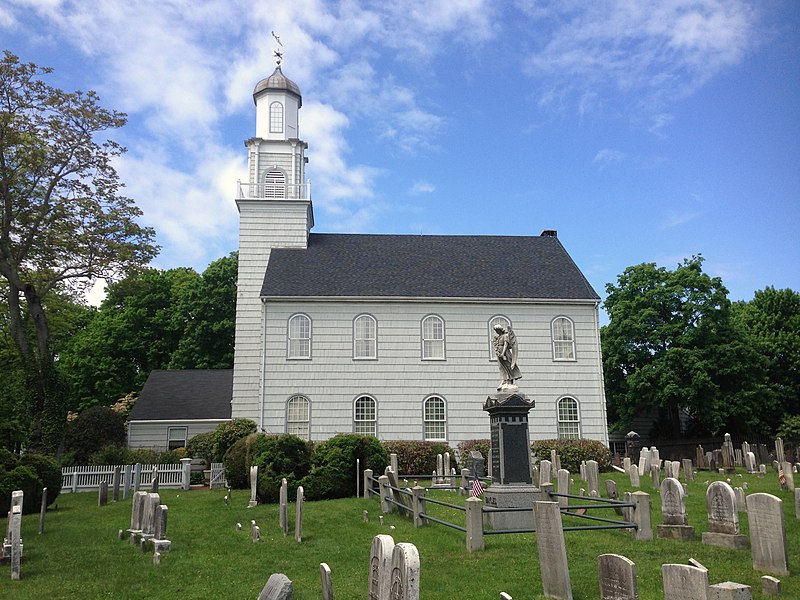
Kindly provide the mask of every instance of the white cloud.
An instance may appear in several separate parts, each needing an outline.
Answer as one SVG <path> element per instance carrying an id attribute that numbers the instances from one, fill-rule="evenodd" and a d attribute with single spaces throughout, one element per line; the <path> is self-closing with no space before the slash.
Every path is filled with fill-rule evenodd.
<path id="1" fill-rule="evenodd" d="M 674 212 L 668 215 L 662 223 L 661 226 L 662 229 L 667 229 L 680 226 L 695 220 L 701 217 L 703 213 L 695 211 L 687 211 L 683 212 Z"/>
<path id="2" fill-rule="evenodd" d="M 425 193 L 431 193 L 435 191 L 435 187 L 432 183 L 425 181 L 418 181 L 413 184 L 410 193 L 413 195 L 417 195 Z"/>
<path id="3" fill-rule="evenodd" d="M 602 167 L 604 166 L 621 162 L 625 159 L 626 155 L 620 151 L 608 148 L 603 148 L 597 152 L 592 161 L 594 164 L 598 164 Z"/>

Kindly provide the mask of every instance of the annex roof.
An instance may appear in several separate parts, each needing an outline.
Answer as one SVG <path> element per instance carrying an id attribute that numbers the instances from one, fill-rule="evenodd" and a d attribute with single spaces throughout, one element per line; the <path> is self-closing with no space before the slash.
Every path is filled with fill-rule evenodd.
<path id="1" fill-rule="evenodd" d="M 552 232 L 548 236 L 449 236 L 345 234 L 310 234 L 307 249 L 272 249 L 261 292 L 262 297 L 371 297 L 578 300 L 598 301 L 599 297 Z"/>
<path id="2" fill-rule="evenodd" d="M 215 369 L 199 370 L 155 370 L 150 373 L 129 416 L 129 421 L 152 420 L 231 419 L 232 382 L 233 376 L 233 369 Z"/>

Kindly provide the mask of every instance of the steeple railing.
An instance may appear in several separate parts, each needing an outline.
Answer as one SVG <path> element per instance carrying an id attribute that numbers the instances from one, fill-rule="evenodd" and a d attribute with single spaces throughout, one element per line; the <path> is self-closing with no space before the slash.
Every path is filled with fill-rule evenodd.
<path id="1" fill-rule="evenodd" d="M 258 199 L 269 200 L 286 199 L 311 200 L 311 183 L 299 184 L 257 183 L 247 183 L 237 180 L 237 192 L 236 199 Z"/>

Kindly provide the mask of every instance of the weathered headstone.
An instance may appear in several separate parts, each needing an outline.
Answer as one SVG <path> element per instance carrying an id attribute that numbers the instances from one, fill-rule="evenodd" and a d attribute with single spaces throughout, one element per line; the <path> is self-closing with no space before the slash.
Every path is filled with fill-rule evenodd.
<path id="1" fill-rule="evenodd" d="M 155 529 L 155 515 L 156 509 L 160 504 L 160 498 L 158 493 L 148 493 L 145 499 L 144 506 L 144 510 L 142 514 L 142 536 L 146 538 L 153 536 Z"/>
<path id="2" fill-rule="evenodd" d="M 420 563 L 417 548 L 412 543 L 402 543 L 395 544 L 392 554 L 391 562 L 390 591 L 389 600 L 419 600 Z"/>
<path id="3" fill-rule="evenodd" d="M 541 576 L 544 595 L 563 600 L 572 600 L 572 593 L 563 532 L 560 511 L 557 503 L 536 501 L 533 505 L 537 534 L 537 548 L 541 572 Z"/>
<path id="4" fill-rule="evenodd" d="M 297 542 L 302 542 L 302 519 L 303 515 L 304 493 L 303 486 L 298 486 L 296 496 L 296 509 L 295 532 L 295 538 Z"/>
<path id="5" fill-rule="evenodd" d="M 168 552 L 171 547 L 171 542 L 167 537 L 168 506 L 161 504 L 154 508 L 154 533 L 152 541 L 154 552 L 159 553 Z"/>
<path id="6" fill-rule="evenodd" d="M 752 588 L 747 585 L 729 581 L 715 584 L 709 586 L 709 600 L 752 600 Z"/>
<path id="7" fill-rule="evenodd" d="M 557 493 L 562 494 L 570 494 L 570 471 L 563 469 L 559 469 L 557 473 Z M 567 506 L 570 498 L 558 496 L 560 497 L 557 497 L 559 506 Z"/>
<path id="8" fill-rule="evenodd" d="M 324 563 L 320 563 L 320 570 L 322 593 L 322 600 L 334 600 L 332 580 L 331 570 L 328 564 L 323 562 Z"/>
<path id="9" fill-rule="evenodd" d="M 623 458 L 623 468 L 626 473 L 630 472 L 631 463 L 632 465 L 631 459 L 628 455 Z"/>
<path id="10" fill-rule="evenodd" d="M 774 577 L 765 575 L 761 577 L 761 582 L 762 594 L 766 596 L 781 596 L 781 581 Z"/>
<path id="11" fill-rule="evenodd" d="M 155 464 L 152 469 L 151 476 L 151 483 L 150 487 L 151 489 L 151 493 L 158 493 L 159 489 L 159 474 L 158 469 Z"/>
<path id="12" fill-rule="evenodd" d="M 552 479 L 552 463 L 548 460 L 542 460 L 539 464 L 539 475 L 538 484 L 540 485 L 543 483 L 550 483 Z"/>
<path id="13" fill-rule="evenodd" d="M 288 536 L 288 485 L 287 480 L 283 477 L 279 494 L 279 516 L 280 526 L 284 536 Z"/>
<path id="14" fill-rule="evenodd" d="M 122 496 L 123 500 L 127 500 L 129 494 L 131 490 L 132 485 L 133 465 L 127 463 L 124 467 L 123 488 Z"/>
<path id="15" fill-rule="evenodd" d="M 793 467 L 792 463 L 785 461 L 781 463 L 781 469 L 783 473 L 784 477 L 783 481 L 781 483 L 781 489 L 788 490 L 794 490 L 795 488 L 793 471 Z"/>
<path id="16" fill-rule="evenodd" d="M 21 505 L 13 505 L 9 514 L 10 544 L 11 572 L 11 580 L 20 580 L 20 568 L 22 553 L 21 530 L 22 509 Z"/>
<path id="17" fill-rule="evenodd" d="M 706 494 L 708 525 L 708 531 L 701 534 L 702 543 L 732 549 L 745 549 L 748 545 L 747 537 L 740 533 L 738 514 L 736 508 L 735 493 L 733 489 L 728 483 L 721 481 L 715 481 L 709 485 Z"/>
<path id="18" fill-rule="evenodd" d="M 600 600 L 638 600 L 636 569 L 635 563 L 626 557 L 615 554 L 601 554 L 598 559 L 600 594 Z"/>
<path id="19" fill-rule="evenodd" d="M 119 502 L 120 492 L 121 467 L 122 466 L 118 465 L 114 467 L 112 479 L 112 502 Z"/>
<path id="20" fill-rule="evenodd" d="M 368 596 L 369 600 L 390 600 L 391 562 L 392 553 L 395 545 L 393 538 L 391 536 L 382 534 L 374 537 L 371 548 L 370 561 L 369 591 Z"/>
<path id="21" fill-rule="evenodd" d="M 273 573 L 269 578 L 258 597 L 258 600 L 292 600 L 293 589 L 291 580 L 285 575 L 280 573 Z"/>
<path id="22" fill-rule="evenodd" d="M 796 518 L 800 520 L 800 488 L 795 488 L 794 493 Z"/>
<path id="23" fill-rule="evenodd" d="M 629 470 L 630 483 L 632 487 L 636 488 L 640 488 L 640 476 L 638 467 L 633 464 Z"/>
<path id="24" fill-rule="evenodd" d="M 132 500 L 131 515 L 131 519 L 129 532 L 132 534 L 137 533 L 141 533 L 142 527 L 142 521 L 144 514 L 145 504 L 147 497 L 147 492 L 141 491 L 134 493 Z"/>
<path id="25" fill-rule="evenodd" d="M 694 477 L 693 464 L 691 459 L 686 458 L 682 460 L 682 465 L 684 476 L 687 481 L 694 481 Z"/>
<path id="26" fill-rule="evenodd" d="M 754 473 L 758 470 L 756 462 L 755 453 L 748 451 L 744 456 L 744 460 L 745 468 L 748 473 Z"/>
<path id="27" fill-rule="evenodd" d="M 590 460 L 586 462 L 586 477 L 587 487 L 589 492 L 594 491 L 599 494 L 599 466 L 597 462 L 598 461 Z"/>
<path id="28" fill-rule="evenodd" d="M 636 540 L 651 540 L 653 536 L 650 511 L 650 499 L 649 494 L 638 490 L 630 495 L 630 499 L 635 505 L 631 512 L 631 521 L 636 523 L 637 527 L 634 534 Z"/>
<path id="29" fill-rule="evenodd" d="M 258 469 L 257 465 L 251 466 L 249 471 L 250 485 L 250 499 L 248 503 L 248 508 L 251 508 L 257 506 L 257 491 Z"/>
<path id="30" fill-rule="evenodd" d="M 473 450 L 470 454 L 467 465 L 473 477 L 482 478 L 485 476 L 485 462 L 484 458 L 480 452 Z"/>
<path id="31" fill-rule="evenodd" d="M 741 487 L 735 487 L 734 489 L 736 504 L 736 508 L 737 512 L 746 512 L 746 500 L 743 488 Z"/>
<path id="32" fill-rule="evenodd" d="M 45 524 L 45 520 L 46 510 L 48 502 L 48 488 L 43 486 L 42 492 L 42 496 L 40 508 L 39 525 L 39 529 L 38 531 L 39 535 L 44 533 Z"/>
<path id="33" fill-rule="evenodd" d="M 552 465 L 553 470 L 557 473 L 561 468 L 560 457 L 555 449 L 551 449 L 550 461 Z"/>
<path id="34" fill-rule="evenodd" d="M 107 505 L 108 501 L 108 484 L 105 480 L 100 482 L 98 489 L 98 506 L 103 506 Z"/>
<path id="35" fill-rule="evenodd" d="M 735 454 L 731 436 L 728 432 L 724 436 L 724 440 L 722 448 L 722 465 L 726 472 L 734 472 L 735 468 Z"/>
<path id="36" fill-rule="evenodd" d="M 776 455 L 776 460 L 780 463 L 785 462 L 785 457 L 784 446 L 783 441 L 781 437 L 777 437 L 774 442 Z"/>
<path id="37" fill-rule="evenodd" d="M 685 493 L 681 484 L 677 479 L 668 477 L 664 479 L 660 486 L 662 517 L 662 524 L 657 526 L 657 534 L 659 538 L 686 541 L 695 540 L 695 532 L 693 527 L 689 526 L 686 511 Z"/>
<path id="38" fill-rule="evenodd" d="M 398 454 L 396 453 L 390 453 L 390 466 L 393 472 L 394 472 L 399 475 L 399 467 Z"/>
<path id="39" fill-rule="evenodd" d="M 140 492 L 141 480 L 141 470 L 142 466 L 141 463 L 136 463 L 133 468 L 132 488 L 134 493 Z"/>
<path id="40" fill-rule="evenodd" d="M 679 564 L 663 564 L 662 569 L 662 574 L 664 594 L 664 600 L 708 600 L 708 571 L 704 568 Z"/>
<path id="41" fill-rule="evenodd" d="M 660 467 L 656 464 L 651 464 L 650 471 L 652 482 L 653 488 L 660 488 Z"/>
<path id="42" fill-rule="evenodd" d="M 762 493 L 757 493 L 747 496 L 747 510 L 750 534 L 750 542 L 752 550 L 753 568 L 759 570 L 778 575 L 788 575 L 789 571 L 786 532 L 784 526 L 783 504 L 781 499 L 770 494 Z"/>
<path id="43" fill-rule="evenodd" d="M 696 449 L 695 461 L 697 466 L 698 470 L 701 470 L 706 468 L 705 452 L 701 444 Z"/>

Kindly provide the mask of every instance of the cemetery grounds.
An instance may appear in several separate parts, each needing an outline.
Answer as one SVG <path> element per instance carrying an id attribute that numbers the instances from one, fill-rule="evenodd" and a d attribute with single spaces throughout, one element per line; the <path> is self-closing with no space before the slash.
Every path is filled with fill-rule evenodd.
<path id="1" fill-rule="evenodd" d="M 116 536 L 130 525 L 131 498 L 99 507 L 96 493 L 61 494 L 47 513 L 44 535 L 38 535 L 39 512 L 23 516 L 22 533 L 24 548 L 20 581 L 11 581 L 9 562 L 0 564 L 0 598 L 18 599 L 63 598 L 255 599 L 271 573 L 285 573 L 293 582 L 295 600 L 315 600 L 321 597 L 320 562 L 326 562 L 331 569 L 335 597 L 343 600 L 367 597 L 370 547 L 374 536 L 381 533 L 391 535 L 395 541 L 415 543 L 420 555 L 420 597 L 425 600 L 495 599 L 504 591 L 517 600 L 538 600 L 543 598 L 535 534 L 487 535 L 485 551 L 467 553 L 464 533 L 433 523 L 415 530 L 411 519 L 392 513 L 379 522 L 380 506 L 378 498 L 304 502 L 302 543 L 294 539 L 294 503 L 289 504 L 289 536 L 282 536 L 277 503 L 248 508 L 249 490 L 233 490 L 231 505 L 224 505 L 225 490 L 161 490 L 161 502 L 169 506 L 169 536 L 173 550 L 162 555 L 160 565 L 154 565 L 152 551 L 145 553 Z M 599 597 L 598 556 L 605 553 L 621 554 L 636 562 L 639 596 L 643 600 L 663 600 L 661 564 L 697 560 L 709 569 L 709 583 L 732 581 L 751 585 L 754 599 L 762 599 L 760 578 L 764 573 L 753 570 L 750 550 L 730 550 L 701 544 L 700 537 L 707 528 L 705 482 L 730 479 L 733 487 L 748 482 L 746 493 L 766 492 L 782 498 L 788 544 L 790 576 L 781 577 L 783 599 L 800 598 L 800 520 L 796 518 L 794 494 L 779 490 L 778 477 L 771 468 L 763 479 L 739 470 L 732 476 L 698 470 L 695 481 L 688 483 L 687 511 L 689 523 L 697 531 L 696 542 L 660 540 L 636 541 L 624 530 L 565 531 L 565 538 L 574 600 L 593 600 Z M 643 476 L 640 489 L 650 494 L 653 529 L 661 522 L 660 499 L 648 476 Z M 463 513 L 428 503 L 430 515 L 464 525 Z M 601 472 L 600 483 L 609 478 L 616 480 L 620 495 L 632 489 L 627 474 Z M 430 495 L 458 505 L 464 500 L 452 492 L 436 490 Z M 250 534 L 251 518 L 261 527 L 261 541 L 254 544 Z M 739 513 L 741 532 L 748 535 L 747 513 Z M 577 474 L 573 474 L 572 494 L 585 485 Z M 567 517 L 564 525 L 586 524 Z M 604 510 L 595 514 L 612 517 L 614 511 Z"/>

